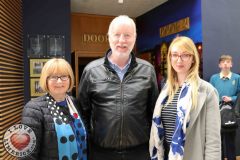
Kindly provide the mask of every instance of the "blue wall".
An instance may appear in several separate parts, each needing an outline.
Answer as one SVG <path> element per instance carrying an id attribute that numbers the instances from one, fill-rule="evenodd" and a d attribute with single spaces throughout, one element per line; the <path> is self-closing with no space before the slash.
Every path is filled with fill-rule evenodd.
<path id="1" fill-rule="evenodd" d="M 29 60 L 27 56 L 27 34 L 34 35 L 38 35 L 36 34 L 45 35 L 65 35 L 65 54 L 66 60 L 70 61 L 71 57 L 70 44 L 71 44 L 70 39 L 70 27 L 71 21 L 70 0 L 23 0 L 23 16 L 24 38 L 24 45 L 23 43 L 24 49 L 24 99 L 25 103 L 30 100 L 30 91 L 29 68 Z"/>
<path id="2" fill-rule="evenodd" d="M 219 57 L 223 54 L 230 54 L 233 58 L 233 66 L 232 71 L 240 74 L 240 45 L 239 41 L 240 33 L 240 2 L 239 0 L 219 0 L 215 1 L 207 0 L 202 0 L 202 10 L 203 38 L 203 75 L 204 79 L 209 80 L 210 76 L 215 73 L 220 71 L 218 67 L 218 61 Z"/>
<path id="3" fill-rule="evenodd" d="M 159 33 L 159 28 L 165 25 L 169 24 L 178 20 L 186 17 L 190 17 L 190 30 L 178 33 L 179 35 L 183 35 L 191 37 L 195 43 L 202 42 L 203 48 L 203 78 L 208 81 L 211 75 L 215 73 L 219 72 L 218 63 L 219 57 L 223 54 L 230 54 L 233 58 L 233 66 L 232 71 L 240 74 L 240 68 L 239 64 L 240 60 L 240 47 L 239 43 L 240 27 L 240 23 L 239 18 L 240 12 L 239 8 L 240 4 L 240 1 L 235 1 L 233 0 L 229 1 L 221 0 L 217 1 L 201 0 L 170 0 L 162 5 L 154 9 L 143 15 L 136 18 L 137 30 L 138 35 L 136 44 L 137 48 L 137 52 L 142 52 L 154 49 L 156 45 L 160 44 L 164 41 L 169 42 L 177 35 L 175 34 L 161 39 Z"/>
<path id="4" fill-rule="evenodd" d="M 202 34 L 201 13 L 201 0 L 170 0 L 165 3 L 143 15 L 136 18 L 137 32 L 137 40 L 136 44 L 138 53 L 144 51 L 153 49 L 157 45 L 164 41 L 169 43 L 177 35 L 175 34 L 171 35 L 164 38 L 160 38 L 160 34 L 159 31 L 160 27 L 164 26 L 177 21 L 186 17 L 190 17 L 190 30 L 184 31 L 177 33 L 177 34 L 191 37 L 195 43 L 202 42 Z"/>

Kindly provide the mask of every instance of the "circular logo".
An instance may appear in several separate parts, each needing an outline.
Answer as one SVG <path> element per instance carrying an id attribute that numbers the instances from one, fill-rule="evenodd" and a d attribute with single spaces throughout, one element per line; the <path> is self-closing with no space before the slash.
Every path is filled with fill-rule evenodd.
<path id="1" fill-rule="evenodd" d="M 28 155 L 35 149 L 36 143 L 36 137 L 34 131 L 29 127 L 23 124 L 18 124 L 11 126 L 5 133 L 3 139 L 3 143 L 6 150 L 12 155 L 18 157 L 24 157 Z"/>

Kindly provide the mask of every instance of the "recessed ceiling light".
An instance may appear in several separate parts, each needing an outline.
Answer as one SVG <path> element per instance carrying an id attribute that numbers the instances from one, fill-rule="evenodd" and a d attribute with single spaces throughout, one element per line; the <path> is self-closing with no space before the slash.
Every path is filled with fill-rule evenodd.
<path id="1" fill-rule="evenodd" d="M 122 4 L 123 2 L 123 0 L 117 0 L 119 1 L 117 2 Z"/>

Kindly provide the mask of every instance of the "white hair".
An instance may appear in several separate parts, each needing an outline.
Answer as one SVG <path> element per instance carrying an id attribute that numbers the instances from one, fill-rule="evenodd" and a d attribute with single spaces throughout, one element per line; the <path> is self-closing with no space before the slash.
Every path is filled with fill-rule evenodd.
<path id="1" fill-rule="evenodd" d="M 117 23 L 123 23 L 132 25 L 134 30 L 134 35 L 136 35 L 136 25 L 133 19 L 132 20 L 129 16 L 125 15 L 119 15 L 119 16 L 114 18 L 111 22 L 109 26 L 108 33 L 109 36 L 112 32 L 113 26 Z"/>

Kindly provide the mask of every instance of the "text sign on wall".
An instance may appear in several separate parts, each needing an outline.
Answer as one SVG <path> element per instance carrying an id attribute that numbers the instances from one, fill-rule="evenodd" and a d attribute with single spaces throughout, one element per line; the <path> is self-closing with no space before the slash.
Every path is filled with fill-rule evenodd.
<path id="1" fill-rule="evenodd" d="M 85 43 L 108 43 L 108 38 L 106 34 L 86 34 L 86 33 L 82 35 L 82 42 Z"/>
<path id="2" fill-rule="evenodd" d="M 160 37 L 162 38 L 167 36 L 173 34 L 186 30 L 190 29 L 190 21 L 189 17 L 182 19 L 176 22 L 166 25 L 162 27 L 160 27 Z"/>

